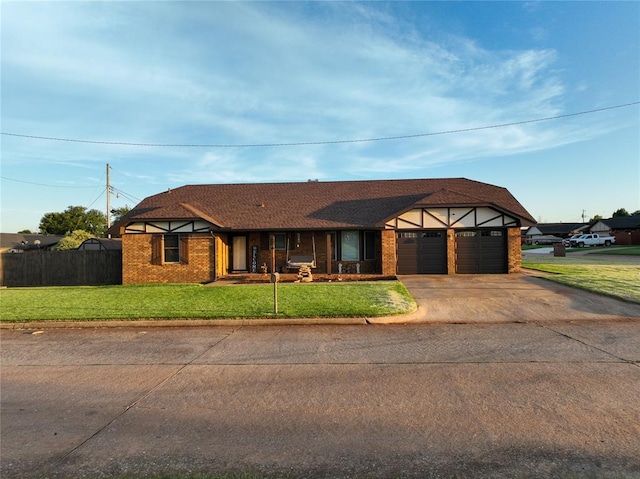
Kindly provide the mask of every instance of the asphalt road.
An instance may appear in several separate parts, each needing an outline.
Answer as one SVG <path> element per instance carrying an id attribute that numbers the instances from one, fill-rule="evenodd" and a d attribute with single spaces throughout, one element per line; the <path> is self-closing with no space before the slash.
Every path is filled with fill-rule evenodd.
<path id="1" fill-rule="evenodd" d="M 0 330 L 1 348 L 0 474 L 2 478 L 139 477 L 209 477 L 219 473 L 253 474 L 247 477 L 348 478 L 640 478 L 640 319 L 599 319 L 461 324 L 420 323 L 403 325 L 68 329 L 36 331 Z"/>

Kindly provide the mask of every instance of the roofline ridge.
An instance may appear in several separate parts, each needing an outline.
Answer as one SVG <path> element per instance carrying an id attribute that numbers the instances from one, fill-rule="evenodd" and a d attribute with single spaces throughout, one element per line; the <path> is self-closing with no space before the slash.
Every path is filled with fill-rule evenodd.
<path id="1" fill-rule="evenodd" d="M 179 205 L 194 214 L 214 225 L 220 228 L 225 227 L 220 222 L 212 218 L 211 216 L 187 202 L 180 202 Z"/>

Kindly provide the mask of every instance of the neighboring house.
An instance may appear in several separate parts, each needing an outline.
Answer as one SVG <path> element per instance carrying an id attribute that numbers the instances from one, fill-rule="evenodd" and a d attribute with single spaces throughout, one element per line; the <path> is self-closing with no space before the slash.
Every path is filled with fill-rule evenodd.
<path id="1" fill-rule="evenodd" d="M 624 217 L 615 217 L 607 219 L 603 219 L 596 222 L 590 229 L 591 233 L 596 233 L 602 235 L 610 235 L 616 238 L 616 245 L 640 245 L 640 215 Z"/>
<path id="2" fill-rule="evenodd" d="M 528 228 L 525 233 L 525 238 L 530 239 L 537 237 L 535 236 L 551 235 L 563 238 L 567 238 L 576 234 L 582 234 L 586 232 L 588 228 L 588 223 L 539 223 Z"/>
<path id="3" fill-rule="evenodd" d="M 119 239 L 109 238 L 90 238 L 81 243 L 77 249 L 80 250 L 122 250 L 122 240 L 118 238 Z"/>
<path id="4" fill-rule="evenodd" d="M 20 253 L 38 251 L 48 251 L 55 247 L 64 236 L 55 235 L 25 234 L 0 233 L 0 252 Z"/>
<path id="5" fill-rule="evenodd" d="M 462 178 L 364 181 L 193 185 L 185 186 L 146 198 L 129 213 L 121 227 L 123 254 L 123 283 L 170 282 L 208 282 L 234 274 L 259 274 L 272 271 L 296 273 L 301 264 L 311 265 L 315 278 L 330 278 L 339 275 L 374 275 L 378 277 L 394 277 L 398 274 L 506 273 L 519 271 L 521 264 L 520 227 L 534 225 L 535 220 L 507 189 Z"/>

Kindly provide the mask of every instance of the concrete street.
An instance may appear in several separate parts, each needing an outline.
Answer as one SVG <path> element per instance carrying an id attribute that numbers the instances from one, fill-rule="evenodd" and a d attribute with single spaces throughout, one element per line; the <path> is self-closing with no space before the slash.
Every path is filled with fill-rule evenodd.
<path id="1" fill-rule="evenodd" d="M 124 327 L 69 329 L 0 329 L 1 350 L 0 473 L 2 478 L 54 478 L 215 477 L 222 474 L 226 477 L 343 478 L 640 478 L 640 307 L 522 275 L 500 275 L 488 277 L 403 277 L 403 281 L 422 305 L 418 312 L 405 318 L 409 324 L 224 326 L 210 327 Z"/>

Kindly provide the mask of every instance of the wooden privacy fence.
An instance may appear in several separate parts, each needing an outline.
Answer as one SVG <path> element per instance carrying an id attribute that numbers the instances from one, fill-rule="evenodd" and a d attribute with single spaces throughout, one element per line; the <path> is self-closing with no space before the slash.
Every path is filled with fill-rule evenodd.
<path id="1" fill-rule="evenodd" d="M 30 253 L 5 253 L 0 255 L 0 285 L 8 287 L 39 286 L 93 285 L 122 284 L 122 250 L 93 251 L 71 250 L 69 251 L 42 251 Z"/>

